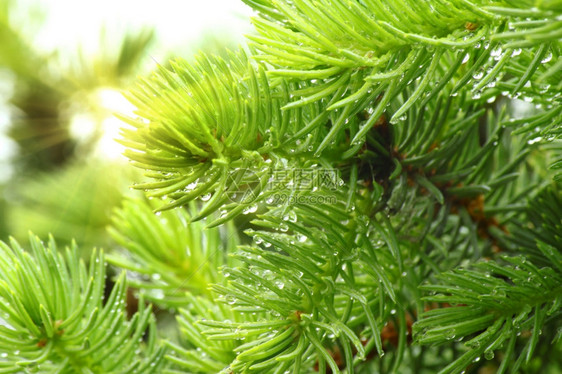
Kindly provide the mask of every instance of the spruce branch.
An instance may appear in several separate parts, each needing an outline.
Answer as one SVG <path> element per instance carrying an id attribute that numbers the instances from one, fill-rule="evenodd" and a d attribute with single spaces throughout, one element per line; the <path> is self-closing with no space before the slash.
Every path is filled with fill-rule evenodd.
<path id="1" fill-rule="evenodd" d="M 112 237 L 123 249 L 120 253 L 109 255 L 108 260 L 111 264 L 143 276 L 128 280 L 130 287 L 142 290 L 145 298 L 161 306 L 174 307 L 188 305 L 192 295 L 209 295 L 208 289 L 211 283 L 222 283 L 222 277 L 216 270 L 226 263 L 225 256 L 232 252 L 238 241 L 237 237 L 231 227 L 226 233 L 217 228 L 205 230 L 202 222 L 188 223 L 191 217 L 187 210 L 179 209 L 161 212 L 158 216 L 152 211 L 163 203 L 138 199 L 129 199 L 124 202 L 122 207 L 114 212 L 113 223 L 109 230 Z M 196 214 L 195 206 L 191 205 L 191 213 Z"/>
<path id="2" fill-rule="evenodd" d="M 169 341 L 165 343 L 170 347 L 170 354 L 166 356 L 173 367 L 166 372 L 173 373 L 184 372 L 175 369 L 180 369 L 195 373 L 219 372 L 230 365 L 236 358 L 235 350 L 248 338 L 248 340 L 274 325 L 256 323 L 261 316 L 240 313 L 231 310 L 227 304 L 216 303 L 209 298 L 199 297 L 188 295 L 189 300 L 188 307 L 179 310 L 177 318 L 178 326 L 182 336 L 180 345 Z M 250 325 L 255 322 L 261 329 L 253 330 L 249 332 L 233 326 L 239 324 L 245 326 Z M 216 327 L 216 323 L 212 321 L 220 321 L 221 326 L 226 325 L 228 329 L 212 329 L 208 327 Z"/>
<path id="3" fill-rule="evenodd" d="M 103 252 L 93 251 L 89 268 L 79 259 L 76 245 L 59 252 L 52 238 L 46 246 L 36 236 L 30 236 L 31 252 L 26 252 L 13 239 L 9 245 L 0 242 L 0 265 L 0 308 L 3 314 L 0 330 L 0 348 L 3 353 L 0 368 L 4 373 L 17 373 L 25 371 L 33 371 L 67 373 L 100 373 L 117 372 L 140 373 L 157 373 L 163 366 L 164 349 L 158 347 L 155 334 L 155 324 L 150 308 L 145 308 L 143 302 L 137 313 L 129 320 L 126 315 L 125 302 L 126 280 L 122 273 L 104 303 L 105 263 Z M 148 341 L 143 342 L 143 335 L 149 329 Z"/>
<path id="4" fill-rule="evenodd" d="M 506 357 L 499 371 L 507 370 L 514 353 L 525 352 L 510 368 L 525 365 L 540 346 L 539 327 L 556 321 L 559 291 L 556 254 L 558 243 L 540 229 L 532 232 L 519 229 L 530 220 L 538 220 L 522 201 L 526 198 L 534 199 L 551 177 L 545 166 L 560 149 L 559 16 L 558 1 L 443 1 L 427 3 L 404 1 L 247 0 L 260 14 L 254 21 L 259 34 L 251 36 L 250 58 L 240 51 L 225 59 L 200 55 L 195 65 L 176 60 L 170 70 L 160 67 L 150 80 L 142 80 L 130 96 L 140 118 L 126 119 L 134 128 L 123 131 L 130 159 L 156 181 L 136 186 L 170 202 L 163 206 L 127 206 L 116 221 L 115 238 L 130 252 L 131 262 L 120 259 L 113 263 L 148 275 L 169 271 L 161 282 L 138 282 L 138 288 L 170 290 L 181 285 L 181 262 L 188 259 L 173 242 L 179 231 L 200 230 L 198 220 L 213 219 L 206 227 L 217 227 L 244 213 L 255 218 L 246 232 L 254 241 L 234 251 L 235 264 L 217 258 L 224 277 L 212 275 L 199 284 L 213 280 L 212 294 L 189 289 L 179 301 L 165 291 L 162 303 L 185 303 L 178 318 L 183 340 L 167 343 L 175 352 L 167 356 L 174 369 L 198 372 L 368 372 L 379 364 L 379 372 L 397 372 L 410 363 L 420 371 L 431 348 L 416 354 L 409 346 L 409 327 L 414 320 L 419 343 L 447 343 L 454 350 L 450 337 L 471 337 L 468 352 L 451 362 L 438 352 L 431 357 L 442 372 L 460 372 L 483 354 L 489 356 L 503 344 Z M 315 188 L 301 190 L 300 171 L 338 170 L 337 189 Z M 511 105 L 519 97 L 536 105 L 531 113 L 514 119 Z M 171 225 L 151 216 L 150 209 L 165 210 L 191 204 L 188 211 L 170 211 Z M 535 327 L 525 351 L 519 348 L 517 330 Z M 195 253 L 208 253 L 209 244 L 196 239 L 190 248 Z M 328 203 L 298 203 L 299 199 L 320 196 L 334 198 Z M 548 214 L 546 233 L 559 226 L 556 215 Z M 292 202 L 274 203 L 277 191 L 296 199 Z M 176 265 L 161 253 L 180 254 Z M 517 299 L 520 295 L 534 297 L 526 304 Z M 528 259 L 512 256 L 527 251 Z M 425 290 L 437 293 L 421 298 Z"/>
<path id="5" fill-rule="evenodd" d="M 315 363 L 329 366 L 333 372 L 339 371 L 338 365 L 328 353 L 328 349 L 342 349 L 348 363 L 364 358 L 373 347 L 383 356 L 383 342 L 381 336 L 382 321 L 387 318 L 395 307 L 397 299 L 394 283 L 400 278 L 399 253 L 381 248 L 383 241 L 392 249 L 399 251 L 392 228 L 382 221 L 378 233 L 370 230 L 366 220 L 361 221 L 366 231 L 357 238 L 352 237 L 358 220 L 343 209 L 328 205 L 318 209 L 304 205 L 294 208 L 284 216 L 272 212 L 253 222 L 264 229 L 257 231 L 247 231 L 254 238 L 254 246 L 240 246 L 236 257 L 243 266 L 226 268 L 222 271 L 229 280 L 227 284 L 212 286 L 219 295 L 218 301 L 229 305 L 236 319 L 226 322 L 216 319 L 209 321 L 209 312 L 198 321 L 182 312 L 181 323 L 196 326 L 201 338 L 189 340 L 202 350 L 204 341 L 245 340 L 234 349 L 236 357 L 225 372 L 243 372 L 247 371 L 276 372 L 310 369 Z M 196 359 L 187 352 L 179 355 L 184 367 L 197 367 Z M 375 317 L 379 310 L 383 312 L 382 320 Z M 376 249 L 372 243 L 382 240 Z M 388 268 L 378 264 L 395 264 Z M 405 331 L 399 339 L 406 341 Z M 348 364 L 348 371 L 354 369 Z"/>
<path id="6" fill-rule="evenodd" d="M 559 72 L 560 22 L 557 6 L 519 2 L 500 7 L 495 1 L 443 1 L 429 4 L 407 1 L 369 1 L 360 3 L 343 1 L 260 1 L 246 0 L 247 4 L 255 8 L 261 14 L 253 20 L 258 34 L 249 36 L 253 47 L 260 52 L 255 57 L 271 66 L 269 74 L 290 79 L 301 85 L 306 82 L 312 86 L 294 93 L 301 98 L 288 104 L 286 108 L 305 105 L 313 101 L 324 100 L 328 111 L 346 106 L 351 115 L 365 109 L 372 100 L 364 100 L 374 92 L 383 97 L 374 108 L 375 116 L 354 131 L 352 127 L 333 128 L 325 142 L 332 139 L 333 133 L 351 128 L 352 143 L 362 142 L 366 134 L 390 101 L 403 95 L 405 90 L 414 83 L 415 88 L 391 117 L 391 123 L 398 122 L 416 100 L 422 98 L 429 102 L 454 76 L 458 79 L 452 93 L 471 82 L 474 86 L 472 95 L 484 97 L 483 88 L 493 88 L 507 70 L 512 76 L 500 85 L 504 91 L 521 96 L 521 90 L 536 75 L 542 81 Z M 549 85 L 544 83 L 536 89 L 544 90 Z M 559 101 L 559 89 L 553 91 Z M 512 67 L 504 69 L 507 62 Z M 522 46 L 527 49 L 521 54 Z M 461 68 L 465 63 L 468 69 Z M 443 75 L 449 78 L 440 80 Z"/>
<path id="7" fill-rule="evenodd" d="M 255 189 L 258 195 L 268 179 L 269 164 L 272 158 L 282 157 L 270 152 L 290 135 L 297 132 L 303 118 L 310 120 L 323 117 L 317 109 L 305 114 L 300 112 L 284 113 L 280 112 L 280 104 L 288 101 L 288 88 L 282 81 L 276 88 L 266 80 L 263 68 L 250 63 L 244 52 L 232 53 L 228 60 L 201 55 L 194 66 L 179 60 L 172 64 L 174 71 L 170 72 L 163 67 L 149 80 L 145 80 L 129 96 L 139 109 L 138 114 L 145 119 L 124 119 L 136 128 L 124 130 L 124 144 L 132 148 L 125 153 L 138 166 L 152 171 L 149 175 L 159 181 L 137 185 L 139 189 L 154 190 L 149 195 L 155 197 L 171 198 L 172 202 L 160 208 L 161 210 L 183 205 L 199 197 L 207 202 L 194 219 L 202 219 L 220 208 L 227 211 L 236 208 L 229 218 L 255 203 L 256 196 L 249 194 L 240 201 L 236 201 L 236 194 L 243 194 L 245 189 Z M 309 144 L 302 144 L 300 148 L 306 148 Z"/>
<path id="8" fill-rule="evenodd" d="M 523 245 L 519 252 L 526 256 L 502 257 L 502 261 L 481 262 L 473 265 L 473 269 L 459 269 L 438 275 L 439 284 L 426 285 L 421 288 L 430 294 L 423 299 L 429 302 L 452 304 L 450 307 L 433 309 L 422 314 L 414 326 L 417 341 L 422 344 L 441 343 L 455 339 L 470 338 L 464 344 L 468 350 L 439 372 L 453 373 L 465 370 L 470 363 L 484 355 L 488 359 L 492 359 L 496 350 L 507 348 L 498 372 L 516 372 L 520 366 L 530 361 L 540 338 L 540 334 L 547 324 L 558 328 L 560 324 L 560 304 L 562 300 L 562 249 L 558 230 L 562 225 L 562 217 L 559 211 L 550 208 L 552 203 L 554 207 L 562 205 L 558 186 L 553 186 L 540 194 L 529 206 L 529 210 L 534 212 L 537 208 L 542 212 L 536 234 L 522 227 L 521 234 L 514 235 L 514 241 Z M 520 349 L 518 342 L 522 331 L 530 331 L 529 338 Z M 530 235 L 534 234 L 534 241 L 528 241 Z"/>

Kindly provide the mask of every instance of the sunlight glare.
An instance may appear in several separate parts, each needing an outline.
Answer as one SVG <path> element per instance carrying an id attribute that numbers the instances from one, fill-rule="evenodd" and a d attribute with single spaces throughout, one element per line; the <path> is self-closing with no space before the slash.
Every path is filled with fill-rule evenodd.
<path id="1" fill-rule="evenodd" d="M 85 142 L 92 138 L 99 130 L 100 137 L 95 147 L 94 154 L 103 159 L 110 159 L 115 160 L 124 159 L 122 155 L 125 148 L 115 140 L 119 137 L 120 128 L 126 124 L 114 116 L 116 113 L 128 116 L 133 116 L 135 108 L 123 95 L 121 92 L 111 88 L 101 88 L 91 95 L 97 108 L 94 112 L 80 112 L 73 115 L 72 117 L 70 129 L 72 137 L 80 142 Z"/>

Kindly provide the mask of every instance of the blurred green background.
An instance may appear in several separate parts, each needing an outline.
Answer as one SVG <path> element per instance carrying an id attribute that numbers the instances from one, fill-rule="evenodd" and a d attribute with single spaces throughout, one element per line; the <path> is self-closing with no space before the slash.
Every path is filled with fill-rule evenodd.
<path id="1" fill-rule="evenodd" d="M 133 115 L 133 108 L 121 94 L 140 75 L 146 74 L 158 64 L 165 64 L 169 58 L 180 56 L 189 59 L 197 51 L 220 53 L 225 48 L 236 48 L 250 29 L 250 10 L 240 2 L 231 0 L 164 0 L 159 2 L 139 0 L 0 0 L 0 241 L 12 236 L 22 243 L 26 243 L 29 230 L 45 239 L 51 233 L 62 245 L 75 238 L 81 247 L 89 251 L 93 246 L 104 247 L 111 245 L 106 229 L 113 210 L 121 204 L 123 197 L 133 193 L 128 186 L 143 178 L 121 156 L 122 148 L 114 139 L 119 137 L 119 127 L 123 125 L 112 113 L 118 112 Z"/>

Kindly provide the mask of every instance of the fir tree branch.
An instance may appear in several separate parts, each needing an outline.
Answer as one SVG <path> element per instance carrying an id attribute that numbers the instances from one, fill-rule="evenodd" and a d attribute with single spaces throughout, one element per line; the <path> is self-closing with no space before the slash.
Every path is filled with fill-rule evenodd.
<path id="1" fill-rule="evenodd" d="M 524 245 L 522 252 L 532 257 L 503 257 L 503 262 L 482 262 L 474 265 L 475 270 L 461 269 L 439 275 L 440 284 L 423 286 L 424 290 L 431 293 L 423 299 L 432 302 L 453 304 L 448 308 L 434 309 L 424 313 L 414 327 L 417 341 L 423 344 L 444 342 L 466 337 L 471 337 L 464 345 L 470 349 L 440 372 L 449 373 L 463 371 L 474 360 L 484 354 L 488 360 L 494 357 L 494 351 L 505 345 L 509 347 L 499 372 L 503 373 L 509 368 L 514 372 L 521 365 L 530 361 L 545 324 L 559 326 L 560 322 L 559 306 L 562 301 L 562 258 L 559 235 L 557 229 L 562 226 L 562 218 L 558 211 L 549 209 L 552 203 L 556 206 L 562 205 L 558 187 L 554 186 L 542 193 L 530 207 L 532 213 L 538 208 L 542 213 L 538 227 L 539 231 L 535 238 L 536 242 L 525 241 L 525 228 L 521 229 L 523 234 L 517 242 Z M 517 338 L 524 330 L 530 330 L 529 339 L 519 354 L 523 359 L 513 361 Z"/>
<path id="2" fill-rule="evenodd" d="M 185 209 L 179 209 L 162 212 L 156 216 L 152 210 L 162 203 L 137 199 L 130 199 L 123 202 L 123 207 L 115 212 L 110 233 L 114 240 L 125 250 L 118 254 L 108 256 L 108 261 L 116 266 L 143 275 L 144 278 L 129 280 L 130 286 L 144 291 L 143 295 L 160 306 L 175 307 L 187 305 L 192 298 L 186 294 L 210 296 L 208 290 L 211 283 L 222 283 L 223 278 L 216 269 L 225 264 L 224 258 L 232 252 L 238 241 L 232 227 L 226 232 L 221 233 L 218 228 L 205 230 L 202 222 L 188 223 L 191 216 Z M 191 211 L 195 215 L 196 209 L 192 204 Z"/>
<path id="3" fill-rule="evenodd" d="M 93 252 L 89 269 L 78 259 L 76 244 L 63 253 L 58 251 L 52 238 L 46 247 L 37 237 L 30 236 L 31 252 L 24 251 L 14 240 L 9 246 L 1 242 L 0 279 L 0 308 L 5 316 L 0 330 L 0 349 L 3 353 L 0 369 L 8 374 L 30 370 L 65 373 L 106 373 L 110 372 L 157 373 L 163 366 L 163 350 L 155 344 L 155 335 L 150 332 L 150 340 L 145 344 L 142 340 L 145 331 L 156 329 L 150 308 L 141 307 L 131 320 L 127 319 L 125 308 L 126 279 L 122 273 L 104 304 L 105 265 L 103 252 Z"/>

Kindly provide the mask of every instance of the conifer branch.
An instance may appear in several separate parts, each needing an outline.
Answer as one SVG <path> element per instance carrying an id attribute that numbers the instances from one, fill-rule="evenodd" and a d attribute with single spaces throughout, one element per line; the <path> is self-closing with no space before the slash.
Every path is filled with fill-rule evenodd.
<path id="1" fill-rule="evenodd" d="M 460 269 L 439 275 L 440 283 L 421 287 L 430 294 L 423 300 L 439 303 L 447 302 L 451 307 L 428 310 L 414 326 L 417 341 L 422 344 L 439 343 L 468 337 L 464 345 L 469 348 L 463 355 L 443 369 L 440 373 L 455 373 L 465 370 L 470 363 L 484 355 L 488 359 L 492 359 L 496 350 L 509 346 L 498 372 L 516 372 L 520 366 L 530 361 L 545 325 L 560 327 L 560 304 L 562 300 L 562 249 L 558 230 L 562 227 L 562 217 L 556 208 L 562 207 L 559 186 L 553 186 L 540 194 L 528 207 L 532 215 L 537 209 L 543 212 L 535 222 L 537 233 L 525 228 L 520 228 L 520 234 L 515 234 L 514 241 L 522 246 L 519 251 L 525 256 L 510 257 L 504 256 L 501 261 L 481 262 L 473 266 L 474 270 Z M 521 349 L 518 337 L 523 331 L 529 331 L 528 338 Z M 531 236 L 535 236 L 532 241 L 527 240 Z"/>
<path id="2" fill-rule="evenodd" d="M 163 366 L 164 350 L 156 345 L 154 330 L 156 326 L 150 310 L 142 305 L 138 312 L 129 321 L 125 309 L 126 280 L 122 273 L 104 303 L 105 263 L 103 252 L 93 251 L 88 270 L 78 256 L 76 245 L 59 252 L 53 239 L 45 246 L 36 236 L 30 236 L 31 252 L 24 251 L 16 241 L 11 241 L 10 246 L 0 242 L 0 265 L 0 308 L 3 314 L 0 330 L 0 348 L 3 353 L 0 368 L 4 373 L 17 373 L 31 370 L 45 372 L 72 373 L 80 372 L 97 373 L 119 372 L 140 373 L 157 373 Z M 146 329 L 151 331 L 148 342 L 142 342 Z"/>
<path id="3" fill-rule="evenodd" d="M 561 65 L 561 0 L 446 0 L 422 2 L 410 0 L 246 0 L 258 13 L 254 19 L 257 34 L 249 35 L 250 47 L 222 58 L 200 54 L 193 64 L 177 59 L 137 84 L 127 96 L 137 108 L 136 117 L 122 119 L 131 126 L 123 130 L 126 156 L 152 180 L 136 185 L 150 200 L 129 199 L 114 214 L 110 233 L 118 248 L 107 260 L 130 273 L 129 283 L 122 272 L 106 301 L 103 297 L 105 268 L 103 253 L 95 252 L 88 268 L 77 259 L 74 248 L 64 255 L 32 238 L 32 256 L 14 243 L 1 246 L 0 271 L 1 308 L 9 316 L 0 331 L 5 349 L 18 341 L 19 357 L 0 357 L 0 371 L 13 372 L 33 366 L 61 372 L 336 373 L 431 371 L 454 374 L 482 364 L 481 355 L 497 364 L 498 373 L 530 368 L 537 351 L 543 355 L 553 334 L 539 332 L 558 329 L 562 288 L 560 187 L 551 181 L 560 179 Z M 145 299 L 175 315 L 180 337 L 161 340 L 155 336 L 155 320 Z M 128 321 L 123 306 L 127 285 L 140 295 L 138 312 Z M 533 104 L 521 116 L 519 98 Z"/>

